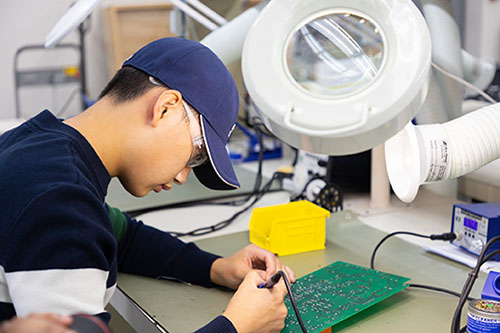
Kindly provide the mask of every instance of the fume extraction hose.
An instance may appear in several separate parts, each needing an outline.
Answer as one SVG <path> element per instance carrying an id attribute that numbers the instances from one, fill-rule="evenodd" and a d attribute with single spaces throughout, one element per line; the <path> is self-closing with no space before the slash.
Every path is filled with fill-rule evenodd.
<path id="1" fill-rule="evenodd" d="M 411 202 L 416 195 L 419 185 L 458 177 L 469 173 L 500 157 L 500 102 L 480 109 L 443 124 L 415 125 L 410 123 L 400 132 L 386 142 L 386 162 L 389 179 L 396 194 L 402 201 Z"/>

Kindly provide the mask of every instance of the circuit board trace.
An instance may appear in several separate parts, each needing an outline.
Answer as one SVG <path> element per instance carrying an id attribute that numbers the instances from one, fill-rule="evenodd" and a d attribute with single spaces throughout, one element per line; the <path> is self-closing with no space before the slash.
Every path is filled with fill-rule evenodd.
<path id="1" fill-rule="evenodd" d="M 309 332 L 320 332 L 333 326 L 406 288 L 407 278 L 343 262 L 338 261 L 298 279 L 292 288 L 298 308 L 305 326 Z M 288 297 L 284 300 L 289 312 L 285 322 L 285 327 L 281 332 L 302 332 Z"/>

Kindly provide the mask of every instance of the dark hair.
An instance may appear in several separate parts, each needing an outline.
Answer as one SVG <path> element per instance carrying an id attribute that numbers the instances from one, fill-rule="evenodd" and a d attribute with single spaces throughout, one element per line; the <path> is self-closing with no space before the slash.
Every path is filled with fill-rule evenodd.
<path id="1" fill-rule="evenodd" d="M 149 81 L 149 75 L 139 70 L 129 66 L 126 66 L 117 71 L 116 73 L 101 92 L 99 98 L 106 96 L 110 97 L 113 103 L 118 104 L 130 101 L 142 96 L 155 86 Z"/>
<path id="2" fill-rule="evenodd" d="M 119 104 L 130 101 L 140 97 L 146 93 L 151 89 L 158 86 L 150 82 L 149 75 L 139 70 L 129 66 L 127 66 L 120 69 L 108 83 L 105 88 L 101 92 L 99 98 L 100 99 L 105 96 L 109 96 L 114 104 Z M 184 119 L 189 122 L 189 118 L 183 105 L 182 107 L 184 111 Z M 194 112 L 196 118 L 200 117 L 199 116 L 198 112 L 191 106 Z M 165 86 L 165 88 L 169 88 Z"/>

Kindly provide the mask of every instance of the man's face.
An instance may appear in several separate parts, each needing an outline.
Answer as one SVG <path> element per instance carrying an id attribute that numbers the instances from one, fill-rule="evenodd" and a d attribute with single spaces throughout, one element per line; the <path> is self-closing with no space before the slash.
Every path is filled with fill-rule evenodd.
<path id="1" fill-rule="evenodd" d="M 174 183 L 183 184 L 187 178 L 191 169 L 187 165 L 193 150 L 193 146 L 190 131 L 190 124 L 186 117 L 182 107 L 170 109 L 162 114 L 157 126 L 149 126 L 144 123 L 145 131 L 140 131 L 133 137 L 134 143 L 131 145 L 135 148 L 130 153 L 119 176 L 120 181 L 127 191 L 135 196 L 142 197 L 153 191 L 169 190 Z"/>

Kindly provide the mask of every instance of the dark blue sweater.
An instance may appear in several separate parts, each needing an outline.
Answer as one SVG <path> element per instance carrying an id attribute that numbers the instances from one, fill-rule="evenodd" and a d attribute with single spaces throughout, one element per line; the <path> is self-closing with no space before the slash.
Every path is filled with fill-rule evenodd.
<path id="1" fill-rule="evenodd" d="M 167 276 L 210 287 L 210 268 L 217 256 L 200 250 L 192 243 L 185 243 L 165 233 L 130 218 L 116 209 L 107 206 L 104 201 L 110 176 L 89 142 L 77 131 L 61 122 L 48 111 L 44 111 L 37 116 L 0 137 L 0 209 L 2 216 L 0 223 L 0 322 L 15 315 L 22 316 L 35 312 L 54 312 L 63 314 L 86 313 L 96 315 L 109 322 L 109 315 L 104 309 L 116 287 L 116 271 L 154 277 Z M 219 316 L 201 330 L 206 331 L 235 331 L 233 326 L 225 317 Z"/>

